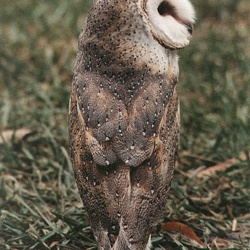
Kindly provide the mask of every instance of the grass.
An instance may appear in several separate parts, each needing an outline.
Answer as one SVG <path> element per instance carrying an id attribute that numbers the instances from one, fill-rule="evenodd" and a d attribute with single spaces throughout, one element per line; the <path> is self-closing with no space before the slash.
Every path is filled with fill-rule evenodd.
<path id="1" fill-rule="evenodd" d="M 77 40 L 86 12 L 90 5 L 88 1 L 73 0 L 35 1 L 27 0 L 0 2 L 0 131 L 24 129 L 30 131 L 24 136 L 16 135 L 0 144 L 0 249 L 95 249 L 95 245 L 86 214 L 80 200 L 75 184 L 68 152 L 67 131 L 67 109 L 73 68 L 77 46 Z M 181 123 L 182 130 L 178 164 L 163 221 L 180 221 L 191 227 L 201 239 L 213 249 L 249 249 L 250 241 L 250 162 L 249 158 L 250 126 L 250 8 L 248 0 L 215 0 L 203 1 L 193 0 L 197 12 L 197 20 L 194 37 L 189 47 L 180 52 L 180 74 L 179 89 L 181 104 Z M 157 229 L 153 237 L 154 247 L 166 246 L 170 249 L 200 249 L 181 235 L 168 232 L 159 233 Z M 205 169 L 233 158 L 239 158 L 241 154 L 241 159 L 225 170 L 209 177 L 199 178 L 194 174 L 197 169 Z M 236 222 L 236 229 L 232 229 Z"/>

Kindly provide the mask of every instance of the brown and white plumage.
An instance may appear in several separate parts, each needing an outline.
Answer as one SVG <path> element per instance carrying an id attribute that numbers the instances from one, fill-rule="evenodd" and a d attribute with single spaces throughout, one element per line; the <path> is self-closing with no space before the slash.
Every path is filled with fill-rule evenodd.
<path id="1" fill-rule="evenodd" d="M 175 50 L 186 46 L 191 36 L 191 28 L 194 21 L 194 11 L 188 0 L 96 0 L 80 35 L 69 109 L 69 129 L 71 156 L 78 188 L 85 207 L 88 213 L 96 241 L 99 249 L 128 250 L 143 250 L 148 249 L 151 230 L 160 220 L 165 204 L 173 173 L 179 138 L 179 107 L 176 86 L 178 75 L 178 59 Z"/>

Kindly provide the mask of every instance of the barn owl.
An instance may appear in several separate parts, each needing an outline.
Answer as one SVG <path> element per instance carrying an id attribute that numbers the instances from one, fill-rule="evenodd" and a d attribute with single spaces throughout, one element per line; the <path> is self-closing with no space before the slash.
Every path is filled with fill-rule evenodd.
<path id="1" fill-rule="evenodd" d="M 179 106 L 176 85 L 178 78 L 178 61 L 177 50 L 183 48 L 188 45 L 191 37 L 195 15 L 193 7 L 188 0 L 94 0 L 93 6 L 85 22 L 79 38 L 78 51 L 75 65 L 69 109 L 69 138 L 72 163 L 77 184 L 82 201 L 89 216 L 90 222 L 99 250 L 141 250 L 150 249 L 150 236 L 153 228 L 161 218 L 172 178 L 179 139 Z"/>

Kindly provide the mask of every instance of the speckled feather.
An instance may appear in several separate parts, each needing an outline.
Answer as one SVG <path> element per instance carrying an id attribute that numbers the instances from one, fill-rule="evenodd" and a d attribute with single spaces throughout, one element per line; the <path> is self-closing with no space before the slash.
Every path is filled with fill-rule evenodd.
<path id="1" fill-rule="evenodd" d="M 75 66 L 69 112 L 69 136 L 72 161 L 78 188 L 85 207 L 89 215 L 91 226 L 98 245 L 98 249 L 131 250 L 146 250 L 152 228 L 159 222 L 164 208 L 173 173 L 179 138 L 179 107 L 176 86 L 178 75 L 178 68 L 176 52 L 163 47 L 153 36 L 145 13 L 141 7 L 143 1 L 133 0 L 96 0 L 80 35 L 77 58 Z"/>

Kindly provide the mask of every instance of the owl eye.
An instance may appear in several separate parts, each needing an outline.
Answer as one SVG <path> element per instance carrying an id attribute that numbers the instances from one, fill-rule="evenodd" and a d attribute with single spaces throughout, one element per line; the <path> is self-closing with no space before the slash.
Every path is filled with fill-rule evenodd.
<path id="1" fill-rule="evenodd" d="M 161 2 L 157 9 L 159 14 L 162 16 L 170 15 L 174 16 L 175 12 L 174 14 L 175 10 L 174 7 L 172 5 L 165 1 L 164 1 L 162 2 Z"/>

